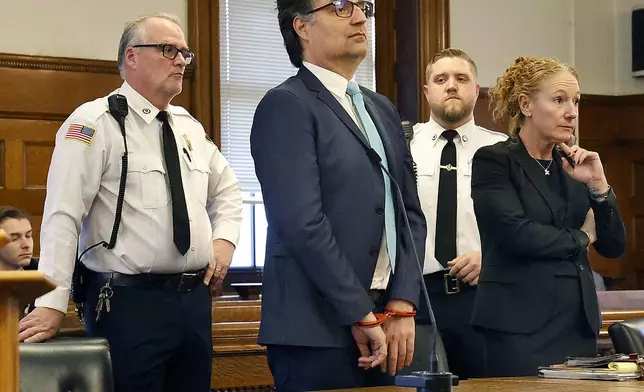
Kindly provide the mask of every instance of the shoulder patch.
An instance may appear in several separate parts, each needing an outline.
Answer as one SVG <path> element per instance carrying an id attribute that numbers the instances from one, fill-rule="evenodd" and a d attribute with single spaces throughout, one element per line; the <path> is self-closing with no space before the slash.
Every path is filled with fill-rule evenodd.
<path id="1" fill-rule="evenodd" d="M 86 125 L 79 123 L 71 123 L 68 128 L 65 134 L 65 139 L 73 140 L 81 142 L 86 144 L 90 146 L 96 133 L 95 129 Z"/>

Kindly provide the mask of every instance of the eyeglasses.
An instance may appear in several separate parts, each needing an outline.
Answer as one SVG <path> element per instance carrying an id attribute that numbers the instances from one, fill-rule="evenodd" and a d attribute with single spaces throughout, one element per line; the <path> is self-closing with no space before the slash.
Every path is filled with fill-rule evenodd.
<path id="1" fill-rule="evenodd" d="M 188 50 L 180 49 L 173 45 L 169 44 L 141 44 L 139 45 L 134 45 L 131 47 L 137 48 L 148 47 L 155 48 L 159 48 L 165 58 L 172 60 L 176 59 L 177 56 L 180 52 L 186 62 L 186 64 L 190 64 L 194 58 L 195 54 Z"/>
<path id="2" fill-rule="evenodd" d="M 354 8 L 357 7 L 361 9 L 364 14 L 366 18 L 370 18 L 374 16 L 374 4 L 370 2 L 366 1 L 359 1 L 355 2 L 348 0 L 336 0 L 308 12 L 306 15 L 310 15 L 327 7 L 331 6 L 336 15 L 341 18 L 349 18 L 353 16 Z"/>

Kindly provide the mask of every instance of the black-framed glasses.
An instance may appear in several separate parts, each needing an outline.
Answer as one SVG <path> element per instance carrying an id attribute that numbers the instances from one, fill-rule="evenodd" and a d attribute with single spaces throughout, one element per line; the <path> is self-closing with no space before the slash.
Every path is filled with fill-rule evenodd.
<path id="1" fill-rule="evenodd" d="M 134 45 L 131 47 L 138 48 L 147 47 L 160 49 L 164 57 L 171 60 L 175 60 L 177 56 L 180 52 L 186 62 L 186 64 L 190 64 L 194 58 L 195 54 L 188 50 L 178 48 L 174 45 L 168 44 L 140 44 L 138 45 Z"/>
<path id="2" fill-rule="evenodd" d="M 374 16 L 374 3 L 367 1 L 360 1 L 340 0 L 336 0 L 329 3 L 308 12 L 306 15 L 310 15 L 327 7 L 331 7 L 336 15 L 341 18 L 349 18 L 353 16 L 354 8 L 356 7 L 360 8 L 366 17 L 366 18 L 370 18 Z"/>

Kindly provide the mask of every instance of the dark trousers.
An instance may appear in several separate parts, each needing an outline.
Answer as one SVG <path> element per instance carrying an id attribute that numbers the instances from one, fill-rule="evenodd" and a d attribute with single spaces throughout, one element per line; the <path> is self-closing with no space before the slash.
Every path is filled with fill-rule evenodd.
<path id="1" fill-rule="evenodd" d="M 444 347 L 450 372 L 462 379 L 484 377 L 485 341 L 482 335 L 472 327 L 470 323 L 476 292 L 476 287 L 460 282 L 460 292 L 455 294 L 446 294 L 443 272 L 439 272 L 424 276 L 430 299 Z M 425 300 L 421 298 L 416 321 L 416 340 L 414 360 L 411 366 L 412 370 L 427 370 L 429 361 L 428 356 L 431 334 L 431 328 Z"/>
<path id="2" fill-rule="evenodd" d="M 376 386 L 393 385 L 393 378 L 383 373 L 377 368 L 366 371 L 358 367 L 359 352 L 356 346 L 345 348 L 324 348 L 278 345 L 268 345 L 267 350 L 268 364 L 275 382 L 276 392 L 295 392 L 336 389 L 358 388 Z"/>
<path id="3" fill-rule="evenodd" d="M 84 308 L 86 330 L 90 336 L 104 337 L 109 341 L 115 385 L 115 392 L 210 392 L 212 359 L 211 314 L 212 302 L 209 288 L 202 284 L 190 292 L 183 292 L 164 290 L 149 290 L 127 287 L 114 287 L 110 313 L 102 312 L 100 320 L 96 322 L 96 308 L 99 290 L 105 282 L 95 280 L 90 283 Z"/>
<path id="4" fill-rule="evenodd" d="M 487 352 L 486 365 L 486 376 L 491 377 L 537 376 L 539 366 L 545 366 L 564 362 L 567 356 L 597 356 L 597 338 L 587 322 L 581 296 L 581 290 L 578 278 L 574 277 L 557 277 L 555 285 L 556 299 L 552 315 L 549 321 L 535 332 L 528 334 L 517 334 L 480 328 L 486 341 Z"/>

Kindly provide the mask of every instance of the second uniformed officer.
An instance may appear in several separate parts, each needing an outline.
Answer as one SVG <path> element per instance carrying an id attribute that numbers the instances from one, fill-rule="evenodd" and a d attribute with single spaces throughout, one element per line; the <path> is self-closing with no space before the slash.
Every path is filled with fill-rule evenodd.
<path id="1" fill-rule="evenodd" d="M 471 166 L 473 156 L 479 148 L 505 140 L 508 136 L 475 125 L 473 113 L 479 90 L 476 65 L 466 53 L 457 49 L 445 49 L 435 55 L 427 68 L 424 90 L 430 109 L 430 121 L 414 126 L 414 136 L 411 142 L 411 152 L 417 167 L 419 199 L 427 221 L 427 234 L 424 268 L 424 279 L 428 289 L 444 345 L 450 370 L 463 379 L 483 376 L 485 347 L 483 337 L 469 325 L 481 266 L 481 244 L 470 192 L 472 171 Z M 428 352 L 426 346 L 429 341 L 428 315 L 425 306 L 420 306 L 417 323 L 417 352 Z M 426 369 L 425 356 L 416 356 L 413 368 L 419 370 Z"/>
<path id="2" fill-rule="evenodd" d="M 57 289 L 36 301 L 36 309 L 20 322 L 20 340 L 35 342 L 54 337 L 66 312 L 77 250 L 88 250 L 76 268 L 87 268 L 88 282 L 83 310 L 88 335 L 105 337 L 109 340 L 116 391 L 209 391 L 212 357 L 210 280 L 224 279 L 240 230 L 242 201 L 238 182 L 225 158 L 205 134 L 203 127 L 183 108 L 169 104 L 181 92 L 184 70 L 193 58 L 176 17 L 159 13 L 128 23 L 121 38 L 118 59 L 119 69 L 125 81 L 115 93 L 126 97 L 129 111 L 125 120 L 126 145 L 116 116 L 110 113 L 108 96 L 86 103 L 75 110 L 59 129 L 49 172 L 41 233 L 41 249 L 39 269 L 57 283 Z M 116 213 L 123 154 L 128 156 L 122 216 L 114 246 L 90 246 L 110 240 Z"/>

